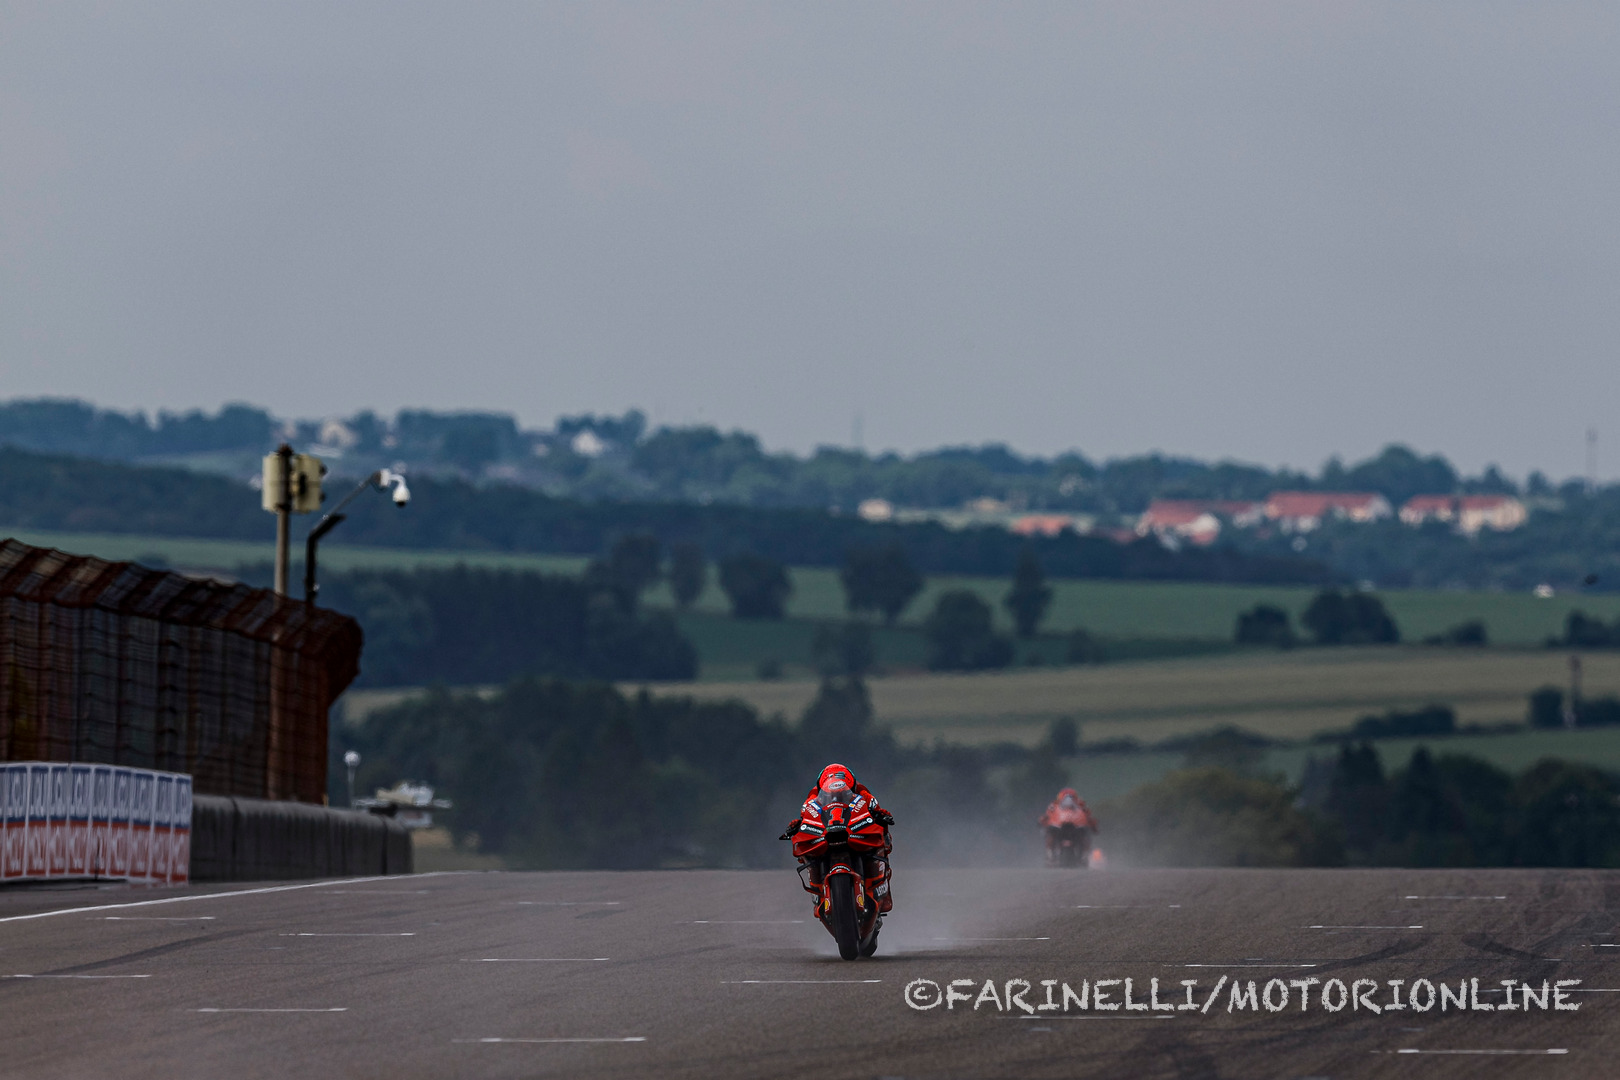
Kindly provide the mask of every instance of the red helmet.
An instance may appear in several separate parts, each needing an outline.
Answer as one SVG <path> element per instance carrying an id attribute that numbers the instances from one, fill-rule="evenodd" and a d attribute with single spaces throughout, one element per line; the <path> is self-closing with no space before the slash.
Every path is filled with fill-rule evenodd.
<path id="1" fill-rule="evenodd" d="M 846 767 L 840 764 L 835 763 L 829 765 L 822 770 L 817 782 L 818 790 L 825 792 L 834 792 L 844 790 L 853 790 L 856 786 L 856 781 L 851 771 Z"/>

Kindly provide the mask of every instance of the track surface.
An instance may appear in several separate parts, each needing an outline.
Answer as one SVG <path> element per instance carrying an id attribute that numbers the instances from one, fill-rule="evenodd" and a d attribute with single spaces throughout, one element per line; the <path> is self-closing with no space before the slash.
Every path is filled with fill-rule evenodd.
<path id="1" fill-rule="evenodd" d="M 1569 871 L 917 871 L 899 869 L 898 902 L 874 961 L 840 962 L 789 872 L 470 874 L 341 881 L 246 894 L 244 885 L 184 890 L 0 890 L 0 975 L 0 991 L 1 1075 L 39 1077 L 707 1077 L 1445 1077 L 1460 1076 L 1591 1077 L 1620 1075 L 1620 873 Z M 1502 1002 L 1499 980 L 1581 979 L 1578 1012 L 1324 1012 L 1315 994 L 1302 1014 L 1294 989 L 1286 1012 L 1227 1012 L 1228 990 L 1205 1012 L 1000 1011 L 994 1004 L 915 1011 L 903 998 L 910 980 L 995 982 L 1132 978 L 1138 1002 L 1155 976 L 1165 997 L 1185 1001 L 1180 979 L 1196 978 L 1198 1004 L 1220 979 L 1378 979 L 1383 1003 L 1389 979 L 1480 979 L 1481 1001 Z M 179 902 L 87 909 L 182 897 Z"/>

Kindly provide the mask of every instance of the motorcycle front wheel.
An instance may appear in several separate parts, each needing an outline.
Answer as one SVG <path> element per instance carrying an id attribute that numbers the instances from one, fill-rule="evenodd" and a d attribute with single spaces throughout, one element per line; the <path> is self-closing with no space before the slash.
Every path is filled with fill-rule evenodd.
<path id="1" fill-rule="evenodd" d="M 859 945 L 857 915 L 851 877 L 847 874 L 841 873 L 834 876 L 828 885 L 831 902 L 829 916 L 831 926 L 841 957 L 847 961 L 855 960 L 859 955 Z"/>

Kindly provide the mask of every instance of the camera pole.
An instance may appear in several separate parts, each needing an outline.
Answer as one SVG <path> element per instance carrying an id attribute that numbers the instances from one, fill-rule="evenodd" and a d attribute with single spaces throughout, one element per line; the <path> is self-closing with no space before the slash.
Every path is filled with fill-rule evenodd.
<path id="1" fill-rule="evenodd" d="M 278 474 L 275 479 L 277 486 L 275 509 L 277 525 L 274 579 L 274 590 L 277 595 L 287 596 L 290 553 L 290 520 L 292 509 L 292 477 L 291 460 L 293 452 L 288 443 L 282 443 L 275 452 Z"/>
<path id="2" fill-rule="evenodd" d="M 323 537 L 346 518 L 342 510 L 368 487 L 383 492 L 391 491 L 396 506 L 403 508 L 409 500 L 409 492 L 404 476 L 389 469 L 381 469 L 372 473 L 339 502 L 311 530 L 306 541 L 304 588 L 305 603 L 314 604 L 318 595 L 317 566 L 318 544 Z"/>

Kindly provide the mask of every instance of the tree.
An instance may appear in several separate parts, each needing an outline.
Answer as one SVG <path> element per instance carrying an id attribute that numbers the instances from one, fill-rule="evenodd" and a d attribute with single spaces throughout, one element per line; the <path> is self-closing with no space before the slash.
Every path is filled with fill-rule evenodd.
<path id="1" fill-rule="evenodd" d="M 585 571 L 585 584 L 592 594 L 604 593 L 609 594 L 621 612 L 634 615 L 638 610 L 642 594 L 660 578 L 660 544 L 651 534 L 633 534 L 619 539 L 613 544 L 606 559 L 593 561 Z"/>
<path id="2" fill-rule="evenodd" d="M 817 629 L 812 646 L 813 661 L 824 678 L 845 677 L 859 679 L 869 672 L 875 660 L 871 629 L 864 623 L 853 621 L 841 626 L 823 624 Z"/>
<path id="3" fill-rule="evenodd" d="M 1566 627 L 1562 644 L 1574 648 L 1605 648 L 1620 644 L 1620 621 L 1613 630 L 1599 619 L 1588 616 L 1580 610 L 1570 611 L 1566 619 Z"/>
<path id="4" fill-rule="evenodd" d="M 859 678 L 823 678 L 816 697 L 802 715 L 798 731 L 800 746 L 805 756 L 815 761 L 846 760 L 863 758 L 873 723 L 873 713 L 868 690 Z"/>
<path id="5" fill-rule="evenodd" d="M 1241 644 L 1266 645 L 1282 648 L 1291 648 L 1295 640 L 1288 613 L 1281 608 L 1264 604 L 1257 604 L 1254 608 L 1238 616 L 1234 636 L 1235 643 Z"/>
<path id="6" fill-rule="evenodd" d="M 1173 772 L 1154 782 L 1143 785 L 1113 803 L 1107 825 L 1115 844 L 1129 848 L 1135 858 L 1149 864 L 1189 866 L 1277 866 L 1332 865 L 1342 862 L 1342 854 L 1332 836 L 1315 815 L 1296 806 L 1297 792 L 1271 779 L 1243 776 L 1221 767 L 1204 767 Z"/>
<path id="7" fill-rule="evenodd" d="M 1616 779 L 1596 767 L 1549 759 L 1540 761 L 1520 776 L 1515 785 L 1515 796 L 1522 813 L 1518 863 L 1533 866 L 1613 867 L 1620 863 L 1620 810 L 1616 803 Z"/>
<path id="8" fill-rule="evenodd" d="M 1424 639 L 1425 645 L 1444 645 L 1474 647 L 1482 647 L 1488 644 L 1488 631 L 1485 623 L 1479 619 L 1473 619 L 1452 626 L 1440 634 L 1432 635 Z"/>
<path id="9" fill-rule="evenodd" d="M 1108 657 L 1103 644 L 1082 628 L 1076 628 L 1069 632 L 1066 641 L 1065 657 L 1069 664 L 1103 663 Z"/>
<path id="10" fill-rule="evenodd" d="M 1440 455 L 1422 458 L 1405 446 L 1389 445 L 1375 458 L 1359 463 L 1348 470 L 1336 485 L 1344 489 L 1370 489 L 1381 493 L 1396 507 L 1415 495 L 1424 494 L 1448 494 L 1456 490 L 1459 480 L 1454 468 Z M 1329 478 L 1324 473 L 1324 486 L 1330 486 Z"/>
<path id="11" fill-rule="evenodd" d="M 702 593 L 707 583 L 707 568 L 702 548 L 694 543 L 684 542 L 672 545 L 668 573 L 668 578 L 677 608 L 683 611 L 690 609 Z"/>
<path id="12" fill-rule="evenodd" d="M 1395 643 L 1400 640 L 1399 630 L 1382 603 L 1376 596 L 1361 592 L 1342 593 L 1335 589 L 1325 589 L 1318 593 L 1300 620 L 1313 633 L 1319 645 L 1342 645 Z"/>
<path id="13" fill-rule="evenodd" d="M 924 633 L 930 645 L 928 665 L 932 670 L 979 670 L 1006 666 L 1014 656 L 1011 641 L 994 633 L 990 607 L 975 593 L 968 590 L 953 590 L 941 594 L 934 610 L 924 623 Z"/>
<path id="14" fill-rule="evenodd" d="M 1551 686 L 1544 686 L 1530 693 L 1527 720 L 1532 727 L 1550 729 L 1562 727 L 1564 723 L 1563 692 L 1558 688 Z"/>
<path id="15" fill-rule="evenodd" d="M 1053 596 L 1053 590 L 1045 581 L 1044 573 L 1040 560 L 1032 549 L 1025 548 L 1018 557 L 1012 587 L 1004 599 L 1004 604 L 1013 616 L 1019 637 L 1027 639 L 1033 637 L 1049 606 Z"/>
<path id="16" fill-rule="evenodd" d="M 1079 753 L 1080 728 L 1072 718 L 1060 717 L 1050 724 L 1043 744 L 1055 757 L 1073 757 Z"/>
<path id="17" fill-rule="evenodd" d="M 728 594 L 734 617 L 748 619 L 782 619 L 786 602 L 792 591 L 792 584 L 785 567 L 776 561 L 753 554 L 738 554 L 722 560 L 719 565 L 719 578 L 722 589 Z"/>
<path id="18" fill-rule="evenodd" d="M 852 549 L 846 555 L 840 577 L 846 596 L 846 605 L 850 612 L 874 611 L 881 615 L 886 625 L 893 625 L 903 610 L 923 588 L 924 580 L 902 545 L 894 544 L 879 548 Z"/>
<path id="19" fill-rule="evenodd" d="M 1325 808 L 1340 821 L 1347 846 L 1367 857 L 1383 839 L 1387 829 L 1389 788 L 1377 750 L 1370 742 L 1358 745 L 1347 743 L 1342 745 L 1330 782 Z"/>

